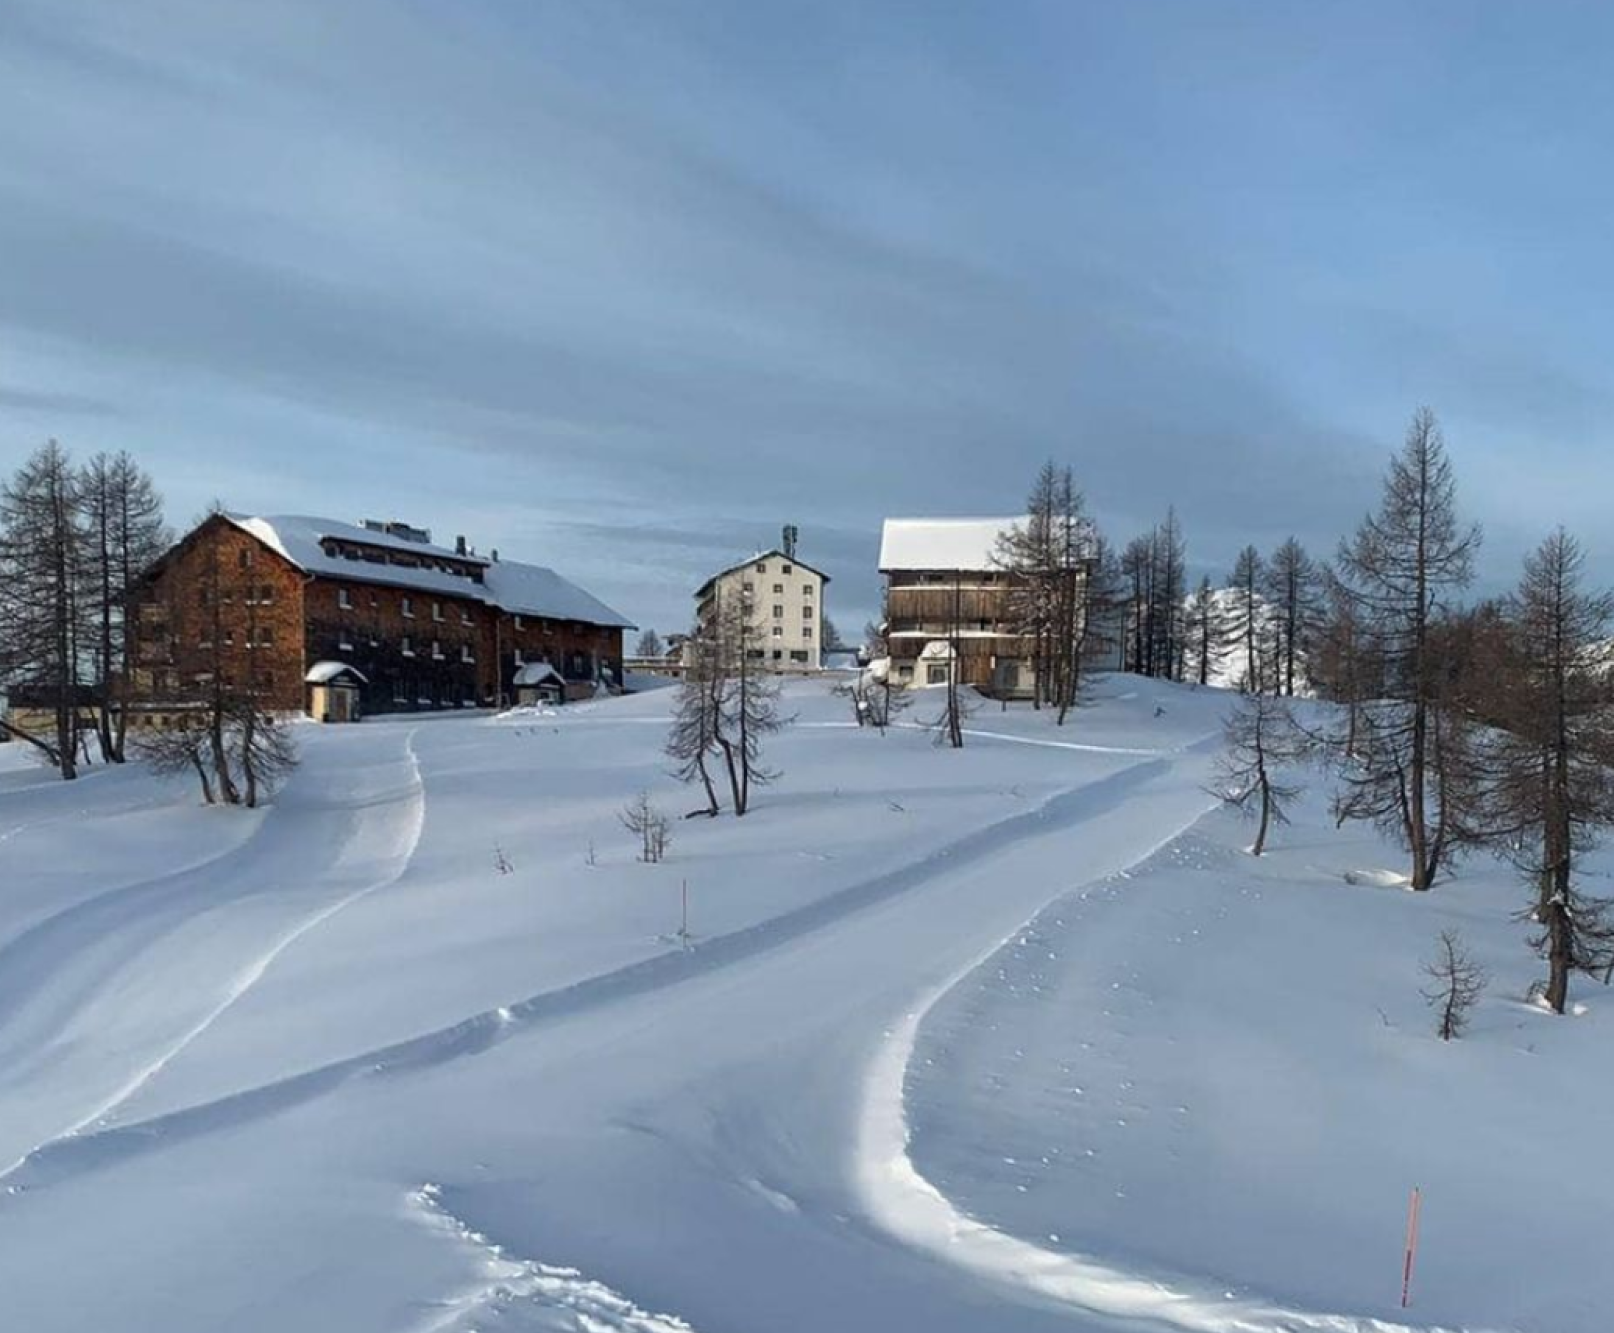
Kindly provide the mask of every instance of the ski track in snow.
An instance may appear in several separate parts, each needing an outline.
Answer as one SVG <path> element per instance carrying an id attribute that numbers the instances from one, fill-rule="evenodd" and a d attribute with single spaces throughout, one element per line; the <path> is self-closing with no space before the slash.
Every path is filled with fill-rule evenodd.
<path id="1" fill-rule="evenodd" d="M 932 990 L 887 1035 L 867 1072 L 855 1154 L 856 1183 L 870 1217 L 883 1229 L 906 1244 L 988 1280 L 1097 1315 L 1151 1323 L 1193 1333 L 1461 1333 L 1465 1330 L 1287 1308 L 1234 1297 L 1186 1277 L 1166 1277 L 1126 1271 L 1090 1256 L 1048 1248 L 1000 1230 L 965 1214 L 919 1171 L 909 1152 L 911 1133 L 904 1100 L 907 1073 L 923 1023 L 943 998 L 990 964 L 1068 894 L 1063 895 Z M 1123 880 L 1196 826 L 1205 817 L 1204 813 L 1163 839 L 1125 871 L 1099 882 Z"/>
<path id="2" fill-rule="evenodd" d="M 603 1283 L 586 1277 L 575 1269 L 549 1265 L 511 1255 L 454 1214 L 443 1204 L 441 1187 L 428 1183 L 409 1195 L 409 1207 L 423 1224 L 468 1252 L 481 1272 L 481 1281 L 441 1303 L 440 1308 L 419 1325 L 415 1333 L 475 1333 L 481 1320 L 495 1318 L 499 1327 L 531 1333 L 695 1333 L 691 1325 L 677 1316 L 647 1311 Z"/>
<path id="3" fill-rule="evenodd" d="M 982 827 L 921 858 L 762 922 L 478 1013 L 452 1024 L 219 1098 L 139 1121 L 83 1132 L 97 1117 L 86 1117 L 78 1133 L 61 1135 L 43 1144 L 0 1174 L 16 1188 L 30 1188 L 90 1171 L 107 1162 L 158 1149 L 163 1144 L 246 1123 L 304 1103 L 354 1079 L 433 1068 L 482 1053 L 545 1021 L 559 1021 L 606 1004 L 632 999 L 768 952 L 901 894 L 923 887 L 934 874 L 981 862 L 1024 838 L 1044 834 L 1061 824 L 1076 824 L 1116 809 L 1139 787 L 1169 770 L 1169 760 L 1155 757 L 1053 795 L 1037 806 Z M 1209 736 L 1192 748 L 1205 748 L 1216 740 Z"/>
<path id="4" fill-rule="evenodd" d="M 60 1145 L 84 1138 L 84 1131 L 100 1125 L 132 1099 L 224 1015 L 264 976 L 275 960 L 307 934 L 359 900 L 396 882 L 406 872 L 424 826 L 424 790 L 412 731 L 405 736 L 404 753 L 412 777 L 402 798 L 409 803 L 407 822 L 394 859 L 386 874 L 330 902 L 286 931 L 236 973 L 220 1000 L 148 1063 L 136 1071 L 107 1098 L 72 1123 L 0 1170 L 0 1184 L 7 1181 L 31 1161 Z M 74 916 L 84 911 L 102 912 L 113 899 L 119 906 L 132 895 L 143 894 L 195 874 L 195 867 L 170 877 L 131 886 L 91 900 L 63 915 Z M 400 798 L 395 792 L 376 799 L 347 802 L 345 808 L 373 808 L 396 804 Z M 214 858 L 214 862 L 229 859 L 239 848 Z M 62 924 L 54 918 L 42 925 L 53 929 Z M 316 808 L 334 808 L 328 801 Z"/>

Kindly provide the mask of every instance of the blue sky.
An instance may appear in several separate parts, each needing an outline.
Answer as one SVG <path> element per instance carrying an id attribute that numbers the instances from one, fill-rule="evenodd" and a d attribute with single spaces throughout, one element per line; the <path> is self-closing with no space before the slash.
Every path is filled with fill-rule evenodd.
<path id="1" fill-rule="evenodd" d="M 1614 200 L 1610 11 L 1562 4 L 764 3 L 486 0 L 482 3 L 0 0 L 0 467 L 52 435 L 79 452 L 125 447 L 142 456 L 182 522 L 217 497 L 240 510 L 399 517 L 564 569 L 644 625 L 680 627 L 699 579 L 798 523 L 805 555 L 831 572 L 830 612 L 850 632 L 875 608 L 878 525 L 883 514 L 1014 512 L 1040 459 L 1069 460 L 1107 532 L 1123 540 L 1176 504 L 1196 567 L 1219 574 L 1246 540 L 1268 547 L 1292 531 L 1323 553 L 1373 500 L 1379 472 L 1419 402 L 1436 408 L 1458 465 L 1464 507 L 1486 528 L 1485 582 L 1510 583 L 1520 553 L 1559 521 L 1584 536 L 1597 574 L 1614 580 L 1608 537 Z"/>

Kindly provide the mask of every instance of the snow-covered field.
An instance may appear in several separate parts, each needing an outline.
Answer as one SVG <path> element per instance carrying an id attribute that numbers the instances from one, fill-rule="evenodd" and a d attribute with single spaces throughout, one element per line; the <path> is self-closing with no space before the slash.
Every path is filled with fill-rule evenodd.
<path id="1" fill-rule="evenodd" d="M 963 752 L 938 750 L 920 730 L 856 731 L 822 684 L 790 685 L 797 721 L 768 752 L 784 775 L 747 818 L 678 822 L 668 862 L 642 866 L 616 813 L 639 790 L 678 814 L 694 804 L 659 758 L 669 692 L 524 714 L 404 719 L 299 731 L 305 761 L 271 810 L 199 810 L 192 791 L 127 768 L 54 783 L 15 745 L 0 746 L 0 1329 L 205 1333 L 575 1330 L 579 1333 L 801 1333 L 1155 1328 L 1384 1330 L 1403 1326 L 1599 1333 L 1610 1325 L 1613 1170 L 1601 1140 L 1614 1080 L 1613 995 L 1582 984 L 1583 1015 L 1554 1020 L 1521 1000 L 1534 971 L 1507 875 L 1480 865 L 1426 896 L 1386 887 L 1401 858 L 1365 832 L 1332 829 L 1321 784 L 1260 863 L 1241 853 L 1249 831 L 1204 793 L 1227 695 L 1112 677 L 1066 729 L 1024 709 L 982 708 Z M 1419 997 L 1419 962 L 1455 923 L 1494 977 L 1467 1039 L 1443 1046 Z M 1403 1213 L 1413 1184 L 1424 1189 L 1423 1241 L 1411 1310 L 1399 1309 Z M 686 883 L 692 940 L 677 935 Z"/>

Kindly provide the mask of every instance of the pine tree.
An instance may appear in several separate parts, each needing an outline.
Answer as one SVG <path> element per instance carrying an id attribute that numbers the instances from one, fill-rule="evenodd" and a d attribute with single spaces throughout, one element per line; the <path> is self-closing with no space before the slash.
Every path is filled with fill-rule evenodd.
<path id="1" fill-rule="evenodd" d="M 1306 671 L 1320 616 L 1321 585 L 1316 565 L 1297 539 L 1291 536 L 1276 549 L 1265 567 L 1265 600 L 1271 612 L 1276 647 L 1273 689 L 1291 697 L 1296 693 L 1297 679 Z"/>
<path id="2" fill-rule="evenodd" d="M 1436 628 L 1451 609 L 1448 598 L 1470 582 L 1479 529 L 1458 523 L 1455 478 L 1434 414 L 1421 408 L 1413 418 L 1403 449 L 1390 463 L 1379 508 L 1365 518 L 1354 537 L 1340 547 L 1338 566 L 1342 585 L 1367 633 L 1357 647 L 1379 657 L 1371 672 L 1381 683 L 1381 697 L 1361 710 L 1355 760 L 1344 772 L 1346 789 L 1335 807 L 1340 819 L 1368 819 L 1400 838 L 1412 858 L 1411 887 L 1426 891 L 1455 848 L 1448 819 L 1453 772 L 1442 766 L 1454 753 L 1458 719 L 1442 715 L 1448 667 L 1436 650 Z"/>
<path id="3" fill-rule="evenodd" d="M 87 546 L 78 480 L 67 453 L 53 439 L 34 453 L 0 490 L 0 679 L 47 699 L 53 718 L 53 739 L 30 737 L 51 759 L 64 779 L 74 779 L 78 773 L 79 719 L 86 639 Z"/>
<path id="4" fill-rule="evenodd" d="M 163 520 L 161 499 L 152 481 L 126 452 L 114 455 L 98 454 L 79 471 L 78 488 L 86 537 L 87 603 L 93 665 L 92 679 L 97 711 L 97 729 L 103 760 L 123 763 L 128 720 L 129 674 L 134 655 L 135 625 L 127 614 L 140 575 L 163 554 L 172 540 Z"/>
<path id="5" fill-rule="evenodd" d="M 1229 637 L 1236 645 L 1243 664 L 1239 687 L 1245 692 L 1262 693 L 1266 685 L 1263 664 L 1263 635 L 1266 617 L 1262 590 L 1266 580 L 1265 566 L 1257 547 L 1249 544 L 1238 553 L 1229 583 Z"/>
<path id="6" fill-rule="evenodd" d="M 1526 559 L 1523 577 L 1507 605 L 1509 663 L 1488 663 L 1482 682 L 1489 686 L 1487 711 L 1497 723 L 1487 734 L 1481 821 L 1489 842 L 1524 874 L 1533 891 L 1528 914 L 1540 929 L 1531 942 L 1549 965 L 1543 996 L 1553 1012 L 1565 1013 L 1570 977 L 1576 973 L 1603 975 L 1614 965 L 1614 904 L 1585 892 L 1580 858 L 1614 820 L 1614 721 L 1608 644 L 1614 619 L 1614 594 L 1585 589 L 1583 552 L 1577 541 L 1560 529 Z"/>

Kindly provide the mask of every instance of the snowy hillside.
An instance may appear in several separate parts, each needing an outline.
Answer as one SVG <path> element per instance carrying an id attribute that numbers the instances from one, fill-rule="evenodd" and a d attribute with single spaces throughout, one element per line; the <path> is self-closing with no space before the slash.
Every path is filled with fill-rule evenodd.
<path id="1" fill-rule="evenodd" d="M 298 729 L 304 763 L 271 810 L 199 810 L 190 790 L 127 768 L 56 783 L 11 745 L 0 749 L 0 1323 L 35 1333 L 392 1333 L 559 1329 L 585 1333 L 964 1333 L 1099 1329 L 1287 1330 L 1502 1329 L 1602 1333 L 1614 1287 L 1602 1266 L 1614 1173 L 1599 1142 L 1614 1069 L 1610 993 L 1582 984 L 1583 1015 L 1556 1020 L 1521 999 L 1534 974 L 1514 883 L 1486 864 L 1424 896 L 1388 887 L 1402 858 L 1361 831 L 1334 831 L 1320 782 L 1259 863 L 1243 853 L 1249 830 L 1205 794 L 1227 694 L 1113 677 L 1063 730 L 1025 708 L 978 710 L 963 751 L 938 750 L 919 729 L 857 730 L 821 683 L 789 686 L 797 721 L 767 751 L 783 775 L 745 819 L 677 821 L 667 862 L 641 865 L 617 814 L 640 790 L 675 814 L 695 805 L 660 756 L 671 691 L 505 717 L 414 718 Z M 1469 1037 L 1442 1045 L 1417 990 L 1438 930 L 1455 923 L 1493 975 Z M 1399 1309 L 1404 1208 L 1412 1185 L 1424 1190 L 1423 1241 L 1410 1311 Z M 687 884 L 690 940 L 678 936 Z"/>

